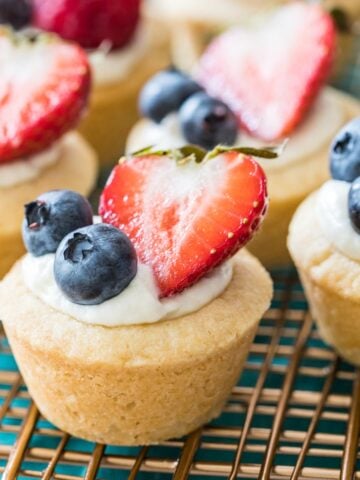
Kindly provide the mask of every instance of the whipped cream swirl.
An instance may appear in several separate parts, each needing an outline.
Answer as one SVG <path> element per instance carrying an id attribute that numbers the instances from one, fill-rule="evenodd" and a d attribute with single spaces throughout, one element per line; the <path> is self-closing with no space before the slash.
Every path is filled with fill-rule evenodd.
<path id="1" fill-rule="evenodd" d="M 51 307 L 84 323 L 111 327 L 152 323 L 167 319 L 172 319 L 198 310 L 218 296 L 223 292 L 231 281 L 233 269 L 231 260 L 224 263 L 192 286 L 180 293 L 171 297 L 159 300 L 158 291 L 151 268 L 139 262 L 137 275 L 125 290 L 118 295 L 98 305 L 80 305 L 73 303 L 67 299 L 57 285 L 53 274 L 54 254 L 49 254 L 37 258 L 27 253 L 22 262 L 22 267 L 24 282 L 31 292 Z"/>
<path id="2" fill-rule="evenodd" d="M 349 215 L 348 208 L 348 196 L 351 184 L 347 182 L 336 180 L 329 180 L 322 186 L 317 195 L 316 207 L 319 224 L 323 233 L 329 242 L 344 255 L 355 260 L 360 261 L 360 235 L 353 229 Z"/>

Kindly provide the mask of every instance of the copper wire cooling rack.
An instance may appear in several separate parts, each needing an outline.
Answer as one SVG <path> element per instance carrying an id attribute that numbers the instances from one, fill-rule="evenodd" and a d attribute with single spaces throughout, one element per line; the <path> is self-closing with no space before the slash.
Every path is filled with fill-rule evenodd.
<path id="1" fill-rule="evenodd" d="M 273 479 L 360 479 L 359 445 L 360 407 L 360 373 L 337 358 L 333 351 L 322 343 L 308 313 L 304 296 L 294 271 L 278 271 L 273 273 L 275 284 L 275 296 L 272 306 L 262 321 L 251 349 L 245 369 L 220 418 L 183 439 L 167 441 L 161 444 L 143 448 L 114 447 L 94 444 L 76 439 L 56 429 L 40 416 L 23 383 L 4 337 L 0 357 L 0 471 L 2 480 L 19 479 L 69 480 L 168 479 L 183 480 L 188 478 Z"/>

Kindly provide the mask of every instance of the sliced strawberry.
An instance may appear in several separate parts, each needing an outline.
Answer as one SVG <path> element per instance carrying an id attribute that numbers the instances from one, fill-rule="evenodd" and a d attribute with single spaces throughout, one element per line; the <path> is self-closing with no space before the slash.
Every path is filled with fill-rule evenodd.
<path id="1" fill-rule="evenodd" d="M 8 31 L 0 30 L 0 164 L 14 160 L 41 151 L 67 131 L 76 125 L 87 102 L 90 86 L 90 71 L 86 55 L 80 47 L 57 40 L 53 37 L 41 36 L 33 42 L 24 38 L 14 38 Z"/>
<path id="2" fill-rule="evenodd" d="M 109 41 L 112 48 L 119 48 L 127 44 L 133 35 L 139 22 L 140 12 L 140 0 L 32 0 L 34 12 L 34 25 L 40 29 L 57 33 L 63 38 L 77 42 L 84 48 L 96 48 L 105 40 Z"/>
<path id="3" fill-rule="evenodd" d="M 317 5 L 303 2 L 293 2 L 277 11 L 262 28 L 254 30 L 239 28 L 233 29 L 216 38 L 207 49 L 200 61 L 198 75 L 198 79 L 210 93 L 224 100 L 235 111 L 242 126 L 254 135 L 264 140 L 271 141 L 287 135 L 296 127 L 310 107 L 326 78 L 331 67 L 335 42 L 335 31 L 331 17 Z"/>
<path id="4" fill-rule="evenodd" d="M 152 266 L 160 291 L 160 297 L 168 296 L 181 291 L 192 284 L 248 242 L 264 215 L 267 203 L 265 174 L 259 165 L 250 157 L 232 151 L 220 154 L 200 164 L 191 159 L 184 164 L 179 164 L 169 155 L 160 156 L 156 155 L 134 156 L 115 167 L 102 194 L 100 204 L 100 213 L 104 222 L 110 223 L 126 232 L 132 241 L 142 262 Z"/>

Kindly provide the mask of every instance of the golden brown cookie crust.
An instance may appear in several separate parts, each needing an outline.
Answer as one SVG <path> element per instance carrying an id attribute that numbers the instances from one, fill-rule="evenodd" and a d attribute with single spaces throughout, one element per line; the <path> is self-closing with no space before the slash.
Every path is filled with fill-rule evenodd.
<path id="1" fill-rule="evenodd" d="M 344 255 L 335 248 L 322 233 L 320 227 L 316 213 L 316 191 L 299 206 L 290 226 L 288 244 L 292 257 L 298 269 L 313 316 L 317 322 L 321 336 L 340 353 L 339 354 L 352 363 L 360 365 L 360 264 Z"/>
<path id="2" fill-rule="evenodd" d="M 29 292 L 23 282 L 20 262 L 5 278 L 0 289 L 0 314 L 20 369 L 41 412 L 57 425 L 69 432 L 96 441 L 118 444 L 144 444 L 187 433 L 217 415 L 239 375 L 260 318 L 269 305 L 272 293 L 271 280 L 257 260 L 244 251 L 235 258 L 233 278 L 227 289 L 217 298 L 198 311 L 180 318 L 146 325 L 114 327 L 110 328 L 85 324 L 52 309 Z"/>
<path id="3" fill-rule="evenodd" d="M 338 295 L 348 300 L 360 303 L 360 263 L 344 255 L 334 247 L 322 233 L 317 216 L 316 209 L 316 204 L 317 192 L 313 192 L 299 207 L 290 225 L 288 241 L 288 245 L 293 258 L 296 265 L 307 273 L 316 284 L 330 293 Z"/>

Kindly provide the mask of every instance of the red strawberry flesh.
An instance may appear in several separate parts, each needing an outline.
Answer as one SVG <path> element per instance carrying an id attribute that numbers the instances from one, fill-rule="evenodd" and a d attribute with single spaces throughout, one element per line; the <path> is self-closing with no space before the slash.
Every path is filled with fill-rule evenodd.
<path id="1" fill-rule="evenodd" d="M 44 38 L 31 42 L 24 39 L 16 41 L 7 33 L 3 31 L 0 34 L 0 67 L 1 71 L 0 86 L 0 164 L 12 161 L 38 152 L 44 149 L 77 124 L 87 102 L 90 86 L 90 72 L 86 54 L 78 46 L 58 41 L 54 39 Z"/>
<path id="2" fill-rule="evenodd" d="M 164 297 L 180 292 L 191 285 L 227 258 L 233 254 L 249 240 L 264 214 L 267 202 L 265 176 L 261 168 L 251 157 L 228 151 L 199 165 L 193 161 L 179 166 L 173 158 L 153 155 L 133 157 L 115 167 L 102 194 L 100 204 L 100 213 L 104 222 L 109 223 L 123 230 L 132 240 L 140 260 L 152 267 L 160 292 L 160 296 Z"/>
<path id="3" fill-rule="evenodd" d="M 84 48 L 96 48 L 105 40 L 110 41 L 112 48 L 119 48 L 127 44 L 132 37 L 138 24 L 140 13 L 140 0 L 33 0 L 34 16 L 34 25 L 40 29 L 56 33 L 63 38 L 77 42 Z"/>
<path id="4" fill-rule="evenodd" d="M 280 9 L 259 29 L 235 28 L 216 38 L 210 45 L 199 62 L 198 79 L 210 93 L 224 100 L 237 114 L 240 124 L 253 135 L 267 141 L 272 141 L 288 135 L 297 126 L 311 106 L 326 79 L 332 64 L 335 42 L 335 30 L 331 17 L 317 5 L 310 5 L 303 2 L 293 2 Z"/>

